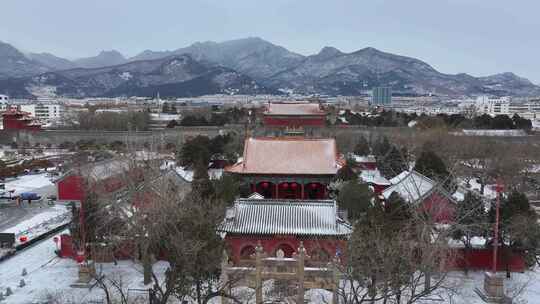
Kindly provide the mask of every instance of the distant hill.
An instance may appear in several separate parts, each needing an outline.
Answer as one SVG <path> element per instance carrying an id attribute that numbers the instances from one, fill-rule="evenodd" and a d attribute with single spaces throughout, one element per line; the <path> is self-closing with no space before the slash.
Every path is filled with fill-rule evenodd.
<path id="1" fill-rule="evenodd" d="M 130 60 L 160 58 L 172 55 L 189 54 L 195 59 L 213 62 L 234 69 L 251 77 L 261 80 L 298 64 L 303 60 L 304 56 L 289 51 L 283 47 L 275 45 L 269 42 L 259 38 L 245 38 L 217 43 L 215 42 L 199 42 L 185 48 L 181 48 L 174 51 L 164 52 L 158 52 L 146 51 L 132 58 Z"/>
<path id="2" fill-rule="evenodd" d="M 26 57 L 25 55 L 14 47 L 9 44 L 0 41 L 0 79 L 3 79 L 13 77 L 23 77 L 45 72 L 51 69 L 36 61 Z"/>
<path id="3" fill-rule="evenodd" d="M 540 87 L 526 79 L 509 72 L 483 77 L 476 77 L 466 74 L 443 74 L 427 63 L 417 59 L 385 52 L 368 47 L 348 54 L 328 45 L 316 54 L 306 57 L 259 38 L 254 37 L 220 42 L 197 42 L 187 47 L 169 51 L 157 51 L 147 50 L 131 58 L 127 59 L 117 51 L 103 51 L 97 56 L 70 61 L 48 54 L 30 54 L 26 56 L 8 44 L 0 44 L 0 79 L 21 78 L 2 82 L 0 93 L 13 92 L 27 92 L 30 84 L 34 91 L 56 80 L 61 82 L 54 85 L 57 93 L 78 96 L 92 96 L 147 93 L 156 86 L 174 95 L 199 94 L 195 92 L 209 92 L 224 91 L 229 84 L 233 88 L 232 93 L 241 86 L 243 91 L 290 91 L 307 94 L 346 95 L 358 95 L 376 86 L 391 86 L 396 93 L 413 94 L 425 94 L 429 93 L 456 96 L 483 94 L 527 96 L 540 96 Z M 171 75 L 165 75 L 155 71 L 140 73 L 139 69 L 164 63 L 175 58 L 187 59 L 185 67 L 206 66 L 205 72 L 195 73 L 181 81 L 170 80 Z M 129 72 L 129 79 L 119 78 L 117 71 Z M 186 71 L 177 70 L 177 76 L 185 75 Z M 37 76 L 33 80 L 28 82 L 28 76 Z M 228 78 L 225 83 L 216 79 Z M 212 85 L 220 81 L 218 86 Z M 205 84 L 210 87 L 204 89 Z"/>
<path id="4" fill-rule="evenodd" d="M 25 55 L 32 60 L 41 64 L 42 65 L 47 67 L 52 70 L 62 70 L 69 69 L 77 67 L 75 63 L 63 58 L 54 55 L 49 53 L 30 53 Z"/>
<path id="5" fill-rule="evenodd" d="M 277 93 L 275 91 L 264 87 L 249 77 L 230 69 L 197 61 L 187 55 L 180 55 L 154 60 L 142 60 L 114 66 L 92 69 L 78 68 L 69 70 L 49 72 L 34 76 L 23 78 L 0 80 L 0 92 L 6 91 L 13 96 L 30 97 L 38 90 L 45 88 L 59 95 L 76 97 L 105 96 L 154 96 L 159 92 L 162 97 L 181 97 L 220 93 L 229 94 L 260 94 Z"/>
<path id="6" fill-rule="evenodd" d="M 121 53 L 115 50 L 109 51 L 101 51 L 97 56 L 85 58 L 78 59 L 74 61 L 75 65 L 79 67 L 86 68 L 97 68 L 110 66 L 122 64 L 128 61 Z"/>

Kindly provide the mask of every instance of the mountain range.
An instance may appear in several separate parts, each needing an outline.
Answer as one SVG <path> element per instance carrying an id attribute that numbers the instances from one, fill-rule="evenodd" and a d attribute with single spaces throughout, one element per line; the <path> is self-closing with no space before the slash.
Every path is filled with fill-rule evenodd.
<path id="1" fill-rule="evenodd" d="M 525 96 L 540 95 L 540 87 L 526 79 L 509 72 L 485 77 L 476 77 L 466 74 L 445 74 L 438 71 L 427 63 L 417 59 L 388 53 L 369 47 L 350 53 L 345 53 L 333 47 L 325 47 L 317 54 L 306 56 L 298 54 L 259 38 L 246 38 L 221 42 L 198 42 L 186 47 L 170 51 L 158 51 L 146 50 L 131 58 L 126 58 L 116 50 L 104 51 L 94 57 L 69 60 L 46 53 L 23 53 L 7 43 L 0 43 L 0 92 L 17 97 L 27 97 L 39 95 L 45 92 L 74 97 L 103 96 L 153 96 L 159 91 L 161 96 L 176 97 L 221 93 L 234 94 L 246 94 L 290 92 L 306 94 L 346 95 L 358 95 L 375 86 L 391 86 L 394 92 L 406 94 L 441 94 L 455 96 L 482 94 Z"/>

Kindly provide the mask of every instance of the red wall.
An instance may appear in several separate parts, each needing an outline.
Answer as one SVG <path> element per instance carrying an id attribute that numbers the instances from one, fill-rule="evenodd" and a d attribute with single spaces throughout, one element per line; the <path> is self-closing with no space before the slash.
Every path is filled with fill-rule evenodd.
<path id="1" fill-rule="evenodd" d="M 455 249 L 453 258 L 448 268 L 458 270 L 465 270 L 468 264 L 468 269 L 473 270 L 492 270 L 493 254 L 492 249 L 472 249 L 467 252 L 463 249 Z M 510 252 L 508 255 L 508 262 L 510 271 L 515 272 L 523 272 L 526 268 L 525 260 L 522 253 Z M 497 271 L 506 271 L 506 266 L 505 253 L 501 252 L 502 250 L 498 250 L 497 267 Z"/>
<path id="2" fill-rule="evenodd" d="M 84 197 L 83 185 L 84 179 L 80 176 L 76 174 L 72 174 L 65 177 L 59 181 L 57 183 L 58 200 L 63 201 L 82 201 Z M 106 192 L 113 192 L 123 187 L 124 183 L 123 178 L 113 176 L 100 181 L 98 185 L 94 185 L 94 187 L 101 187 L 102 190 Z"/>
<path id="3" fill-rule="evenodd" d="M 31 125 L 33 126 L 27 125 L 33 121 L 31 119 L 27 120 L 23 119 L 28 116 L 21 113 L 18 114 L 4 114 L 3 117 L 3 124 L 4 130 L 21 130 L 38 131 L 42 128 L 38 125 Z"/>
<path id="4" fill-rule="evenodd" d="M 61 201 L 82 201 L 84 196 L 83 189 L 83 178 L 77 175 L 73 174 L 65 177 L 57 182 L 57 195 L 58 195 L 57 199 Z"/>
<path id="5" fill-rule="evenodd" d="M 263 248 L 268 256 L 275 256 L 275 253 L 281 245 L 288 245 L 296 252 L 301 240 L 309 256 L 314 249 L 322 248 L 328 253 L 331 259 L 336 253 L 337 247 L 342 254 L 346 247 L 346 241 L 335 239 L 321 239 L 317 240 L 311 239 L 300 239 L 294 236 L 284 236 L 252 237 L 248 236 L 244 237 L 238 236 L 226 236 L 225 240 L 230 250 L 232 260 L 237 264 L 240 259 L 240 254 L 243 249 L 248 246 L 256 247 L 258 242 L 260 241 Z"/>
<path id="6" fill-rule="evenodd" d="M 305 118 L 280 118 L 268 116 L 265 116 L 263 120 L 266 126 L 325 126 L 325 116 Z"/>
<path id="7" fill-rule="evenodd" d="M 446 197 L 439 194 L 434 191 L 432 194 L 425 198 L 422 205 L 425 212 L 429 213 L 435 222 L 440 223 L 448 223 L 453 221 L 455 212 L 455 204 Z"/>

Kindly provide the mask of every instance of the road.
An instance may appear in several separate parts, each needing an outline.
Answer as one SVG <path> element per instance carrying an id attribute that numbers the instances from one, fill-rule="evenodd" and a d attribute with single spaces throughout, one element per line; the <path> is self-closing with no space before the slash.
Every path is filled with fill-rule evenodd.
<path id="1" fill-rule="evenodd" d="M 0 232 L 14 226 L 23 221 L 31 218 L 40 213 L 49 211 L 52 208 L 46 204 L 46 198 L 41 203 L 33 202 L 29 205 L 27 201 L 22 202 L 21 206 L 0 207 Z M 45 198 L 47 197 L 48 195 L 55 194 L 56 190 L 54 185 L 50 185 L 43 187 L 39 188 L 31 191 Z"/>

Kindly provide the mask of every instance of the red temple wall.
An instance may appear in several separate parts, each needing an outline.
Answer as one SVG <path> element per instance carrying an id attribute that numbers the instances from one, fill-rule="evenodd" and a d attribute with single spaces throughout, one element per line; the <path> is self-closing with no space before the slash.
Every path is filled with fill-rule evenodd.
<path id="1" fill-rule="evenodd" d="M 326 185 L 321 183 L 307 183 L 302 186 L 302 184 L 294 182 L 285 183 L 281 183 L 277 185 L 271 182 L 267 182 L 263 181 L 256 184 L 251 184 L 251 193 L 256 192 L 262 195 L 266 198 L 293 199 L 328 199 L 328 194 L 326 190 Z"/>
<path id="2" fill-rule="evenodd" d="M 82 201 L 84 196 L 83 189 L 83 178 L 77 175 L 72 174 L 64 178 L 57 182 L 57 199 L 60 201 Z"/>
<path id="3" fill-rule="evenodd" d="M 252 237 L 248 236 L 244 237 L 240 236 L 226 236 L 225 240 L 231 255 L 231 259 L 236 263 L 238 263 L 240 259 L 242 250 L 243 250 L 249 246 L 255 248 L 259 240 L 265 252 L 269 256 L 276 256 L 276 251 L 282 246 L 292 248 L 296 252 L 302 241 L 308 255 L 310 255 L 316 250 L 323 249 L 329 256 L 331 258 L 336 255 L 337 250 L 338 252 L 343 253 L 346 247 L 346 241 L 337 239 L 301 239 L 294 236 L 285 235 L 285 236 Z M 291 256 L 284 249 L 286 258 Z"/>
<path id="4" fill-rule="evenodd" d="M 23 130 L 38 131 L 42 128 L 38 125 L 30 125 L 28 124 L 32 121 L 27 120 L 23 120 L 21 119 L 25 117 L 24 116 L 19 114 L 17 115 L 9 115 L 5 114 L 3 117 L 3 126 L 4 130 Z"/>
<path id="5" fill-rule="evenodd" d="M 439 223 L 448 223 L 453 221 L 455 212 L 455 204 L 446 197 L 436 192 L 434 192 L 424 199 L 422 203 L 422 207 L 425 212 L 429 213 L 434 220 Z"/>
<path id="6" fill-rule="evenodd" d="M 481 249 L 471 249 L 467 251 L 464 249 L 457 249 L 453 250 L 451 260 L 448 266 L 450 270 L 463 270 L 468 268 L 470 270 L 488 270 L 492 269 L 493 259 L 493 252 L 491 248 L 483 248 Z M 497 271 L 505 271 L 507 263 L 510 271 L 515 272 L 522 272 L 527 268 L 523 254 L 519 252 L 511 252 L 506 254 L 499 249 L 497 260 Z"/>

